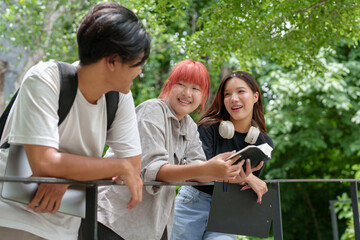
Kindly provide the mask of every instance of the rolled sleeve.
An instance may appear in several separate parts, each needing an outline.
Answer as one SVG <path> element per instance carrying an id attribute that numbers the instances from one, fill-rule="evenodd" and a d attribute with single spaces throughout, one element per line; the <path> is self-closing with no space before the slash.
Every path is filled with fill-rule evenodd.
<path id="1" fill-rule="evenodd" d="M 142 174 L 144 182 L 149 181 L 155 181 L 158 172 L 161 166 L 165 164 L 169 163 L 169 154 L 166 148 L 166 138 L 165 123 L 163 110 L 160 105 L 152 104 L 144 105 L 137 109 L 138 127 L 141 138 L 142 156 Z M 145 188 L 149 194 L 153 195 L 158 193 L 161 187 L 159 186 L 146 186 Z"/>
<path id="2" fill-rule="evenodd" d="M 57 112 L 60 87 L 59 80 L 59 75 L 57 67 L 55 63 L 40 63 L 33 67 L 27 72 L 13 107 L 10 112 L 8 122 L 11 122 L 10 126 L 6 126 L 4 136 L 8 136 L 8 142 L 15 144 L 32 144 L 52 147 L 58 149 L 59 147 L 58 120 L 59 118 Z"/>
<path id="3" fill-rule="evenodd" d="M 155 181 L 156 179 L 157 174 L 159 170 L 163 165 L 168 164 L 168 162 L 164 160 L 159 160 L 161 161 L 156 161 L 148 165 L 143 171 L 143 178 L 144 182 L 151 181 Z M 145 188 L 148 193 L 152 195 L 156 195 L 159 191 L 162 188 L 159 186 L 146 186 Z"/>

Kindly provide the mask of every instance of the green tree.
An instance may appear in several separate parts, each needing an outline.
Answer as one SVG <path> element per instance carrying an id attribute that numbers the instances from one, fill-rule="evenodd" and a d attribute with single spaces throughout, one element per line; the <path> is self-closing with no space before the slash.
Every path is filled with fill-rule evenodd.
<path id="1" fill-rule="evenodd" d="M 338 196 L 337 199 L 339 201 L 334 204 L 335 208 L 335 212 L 337 213 L 338 219 L 341 219 L 346 221 L 346 228 L 342 235 L 341 236 L 341 240 L 350 240 L 355 239 L 354 223 L 353 218 L 353 213 L 351 199 L 346 191 L 344 193 Z M 356 164 L 352 166 L 352 170 L 356 171 L 355 172 L 355 179 L 360 179 L 360 164 Z"/>
<path id="2" fill-rule="evenodd" d="M 328 50 L 336 47 L 341 38 L 345 37 L 352 40 L 356 45 L 359 38 L 359 18 L 360 14 L 359 2 L 355 0 L 332 1 L 328 0 L 297 0 L 293 1 L 275 0 L 247 1 L 225 0 L 219 0 L 202 10 L 197 23 L 198 31 L 188 37 L 186 43 L 189 56 L 197 57 L 206 56 L 214 63 L 220 63 L 229 59 L 232 54 L 236 55 L 244 68 L 246 61 L 256 61 L 259 57 L 266 56 L 284 66 L 295 66 L 300 60 L 307 69 L 312 69 L 320 63 L 316 57 L 320 49 Z"/>
<path id="3" fill-rule="evenodd" d="M 11 51 L 13 47 L 18 47 L 23 49 L 23 54 L 18 55 L 18 59 L 25 57 L 27 60 L 23 68 L 24 70 L 19 74 L 15 83 L 15 88 L 17 88 L 25 73 L 28 69 L 39 61 L 53 59 L 70 62 L 77 59 L 76 36 L 77 27 L 83 15 L 96 1 L 77 1 L 73 0 L 69 1 L 65 0 L 53 1 L 38 0 L 40 1 L 26 0 L 15 1 L 13 0 L 2 1 L 1 6 L 4 10 L 0 15 L 0 45 L 1 51 Z M 5 40 L 7 44 L 3 45 Z"/>
<path id="4" fill-rule="evenodd" d="M 259 57 L 266 56 L 285 66 L 295 65 L 299 61 L 303 62 L 303 68 L 309 68 L 320 65 L 316 58 L 321 47 L 327 51 L 336 46 L 341 38 L 345 37 L 356 44 L 359 38 L 359 24 L 360 8 L 357 0 L 308 0 L 287 1 L 279 0 L 275 1 L 265 0 L 258 1 L 210 0 L 197 1 L 193 0 L 142 0 L 138 1 L 128 0 L 122 3 L 133 10 L 143 19 L 153 38 L 153 51 L 148 65 L 154 73 L 149 73 L 144 68 L 145 79 L 150 78 L 151 86 L 163 79 L 162 72 L 166 75 L 174 62 L 184 58 L 192 58 L 205 61 L 211 72 L 215 71 L 214 76 L 218 76 L 223 62 L 227 62 L 232 56 L 236 56 L 240 64 L 241 68 L 245 68 L 248 61 L 256 61 Z M 58 59 L 69 61 L 76 59 L 76 29 L 82 17 L 97 1 L 91 0 L 87 1 L 63 0 L 58 1 L 32 0 L 5 0 L 2 4 L 5 11 L 0 14 L 0 38 L 8 39 L 16 46 L 23 46 L 27 53 L 34 58 L 30 66 L 41 59 Z"/>
<path id="5" fill-rule="evenodd" d="M 132 89 L 136 104 L 150 98 L 156 97 L 173 64 L 185 58 L 191 58 L 203 61 L 211 73 L 212 85 L 212 93 L 216 90 L 221 70 L 250 69 L 260 82 L 265 100 L 267 126 L 276 146 L 272 159 L 265 168 L 266 178 L 354 178 L 353 165 L 358 161 L 360 145 L 358 124 L 360 123 L 359 92 L 360 55 L 358 47 L 360 6 L 358 0 L 297 0 L 293 1 L 275 0 L 250 0 L 246 1 L 226 0 L 142 0 L 136 1 L 128 0 L 121 3 L 134 11 L 142 19 L 152 38 L 152 47 L 151 54 L 141 76 L 136 80 Z M 22 47 L 29 59 L 24 71 L 39 60 L 55 59 L 70 62 L 77 60 L 76 37 L 77 28 L 83 16 L 97 1 L 91 0 L 84 1 L 6 0 L 1 2 L 0 23 L 0 39 L 5 39 L 15 46 Z M 284 234 L 286 239 L 330 239 L 330 216 L 327 208 L 329 200 L 348 190 L 347 186 L 339 184 L 281 184 Z M 341 39 L 347 40 L 339 45 Z M 342 223 L 341 229 L 347 227 Z"/>
<path id="6" fill-rule="evenodd" d="M 260 61 L 259 67 L 253 69 L 262 85 L 266 102 L 266 118 L 270 136 L 274 139 L 275 147 L 272 158 L 267 165 L 265 170 L 266 178 L 272 179 L 287 178 L 291 179 L 314 178 L 326 179 L 331 178 L 355 178 L 352 166 L 358 162 L 360 153 L 360 141 L 358 137 L 360 133 L 359 124 L 360 97 L 359 66 L 359 49 L 342 44 L 332 56 L 324 55 L 319 56 L 325 69 L 322 75 L 311 72 L 303 73 L 300 62 L 296 68 L 284 68 L 271 62 Z M 349 185 L 327 183 L 285 184 L 281 184 L 284 236 L 285 238 L 294 239 L 331 239 L 330 217 L 328 208 L 329 200 L 336 199 L 336 196 L 349 190 Z M 345 226 L 342 222 L 339 227 L 343 230 Z"/>

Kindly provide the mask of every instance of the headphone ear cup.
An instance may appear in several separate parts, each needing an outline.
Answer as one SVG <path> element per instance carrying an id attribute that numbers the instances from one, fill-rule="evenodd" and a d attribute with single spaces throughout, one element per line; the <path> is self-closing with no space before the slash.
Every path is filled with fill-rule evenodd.
<path id="1" fill-rule="evenodd" d="M 233 138 L 233 137 L 235 133 L 235 129 L 233 123 L 230 121 L 221 121 L 220 125 L 219 126 L 219 132 L 220 136 L 224 138 L 225 139 L 229 139 Z"/>
<path id="2" fill-rule="evenodd" d="M 249 130 L 245 139 L 245 143 L 246 142 L 250 144 L 255 144 L 260 133 L 260 132 L 259 128 L 251 126 Z"/>

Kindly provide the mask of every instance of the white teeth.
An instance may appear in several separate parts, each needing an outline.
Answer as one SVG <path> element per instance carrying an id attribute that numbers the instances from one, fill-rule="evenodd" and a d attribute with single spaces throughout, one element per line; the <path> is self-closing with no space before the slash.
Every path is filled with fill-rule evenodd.
<path id="1" fill-rule="evenodd" d="M 186 104 L 190 104 L 192 102 L 186 101 L 179 99 L 179 101 Z"/>
<path id="2" fill-rule="evenodd" d="M 233 107 L 230 109 L 236 110 L 242 108 L 241 106 L 235 106 L 237 107 Z"/>

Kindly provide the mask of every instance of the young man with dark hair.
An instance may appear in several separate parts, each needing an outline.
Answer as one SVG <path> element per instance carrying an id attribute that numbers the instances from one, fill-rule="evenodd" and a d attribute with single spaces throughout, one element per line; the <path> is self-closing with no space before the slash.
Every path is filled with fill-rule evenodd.
<path id="1" fill-rule="evenodd" d="M 42 62 L 34 66 L 27 72 L 21 85 L 19 93 L 9 115 L 1 140 L 0 145 L 7 141 L 11 145 L 24 145 L 25 150 L 34 176 L 57 177 L 78 180 L 118 179 L 124 181 L 132 194 L 127 206 L 131 210 L 142 200 L 142 181 L 140 177 L 141 159 L 141 149 L 133 100 L 130 90 L 133 81 L 141 72 L 141 67 L 149 56 L 150 46 L 150 39 L 143 26 L 132 11 L 116 3 L 107 2 L 96 5 L 84 18 L 79 28 L 77 37 L 80 61 L 77 67 L 78 87 L 72 107 L 63 122 L 58 127 L 59 115 L 58 117 L 60 82 L 59 70 L 55 62 Z M 1 239 L 31 239 L 76 240 L 81 218 L 57 212 L 62 198 L 69 185 L 61 184 L 49 184 L 41 183 L 32 201 L 27 206 L 2 199 L 0 201 L 0 229 Z M 117 110 L 114 120 L 108 131 L 105 94 L 110 91 L 120 91 Z M 101 158 L 105 142 L 115 151 L 114 158 Z"/>

